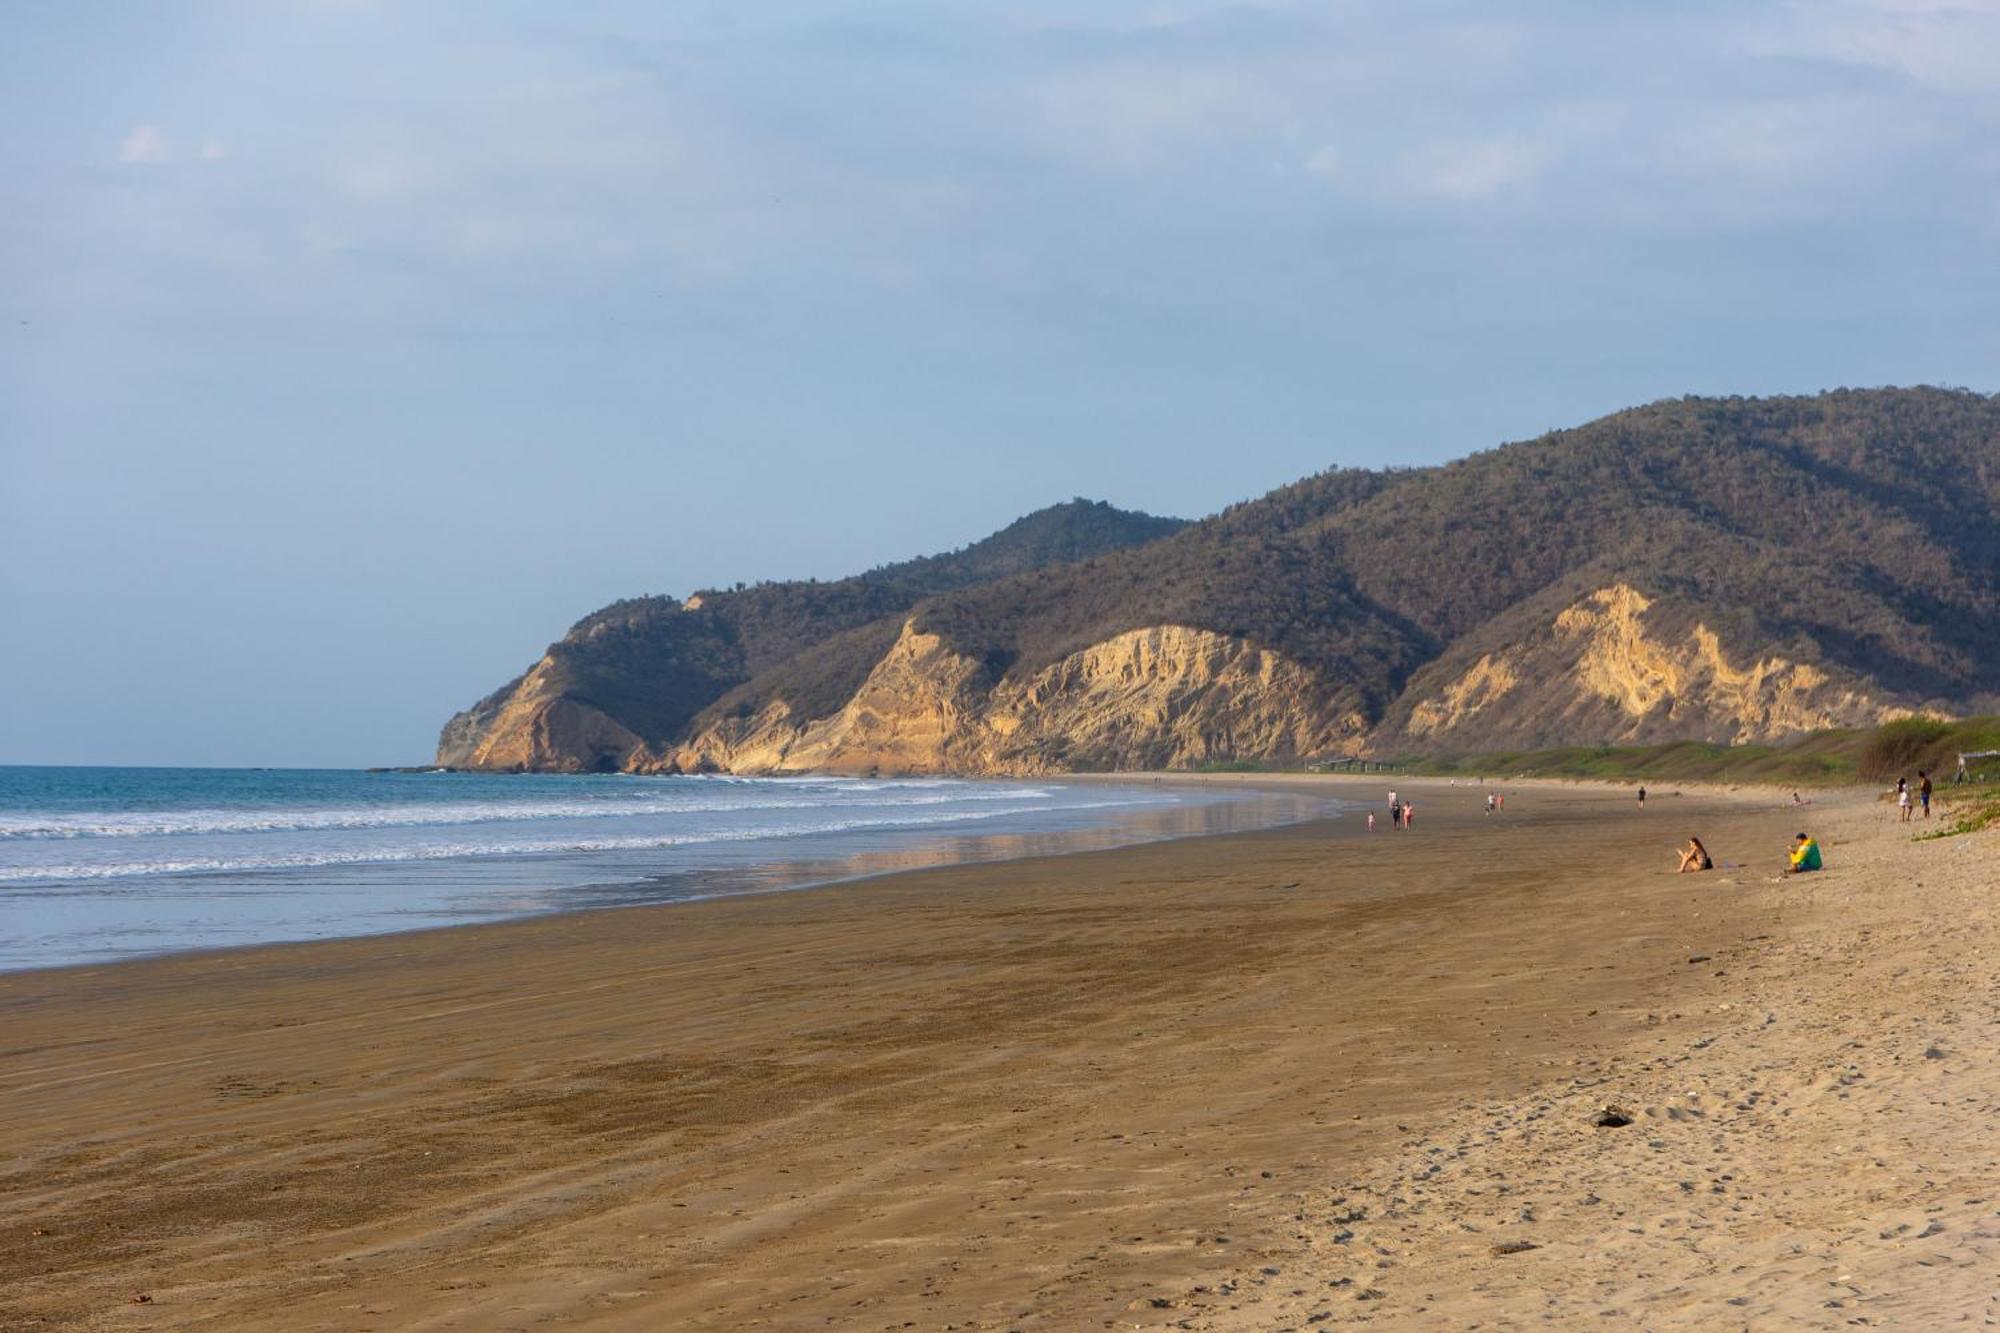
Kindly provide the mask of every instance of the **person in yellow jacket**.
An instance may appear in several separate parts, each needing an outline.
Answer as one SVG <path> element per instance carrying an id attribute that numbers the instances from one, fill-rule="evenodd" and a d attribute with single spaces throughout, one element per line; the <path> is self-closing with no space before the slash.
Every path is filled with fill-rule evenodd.
<path id="1" fill-rule="evenodd" d="M 1791 874 L 1819 871 L 1823 866 L 1820 848 L 1816 841 L 1804 832 L 1800 832 L 1790 853 L 1787 872 Z"/>

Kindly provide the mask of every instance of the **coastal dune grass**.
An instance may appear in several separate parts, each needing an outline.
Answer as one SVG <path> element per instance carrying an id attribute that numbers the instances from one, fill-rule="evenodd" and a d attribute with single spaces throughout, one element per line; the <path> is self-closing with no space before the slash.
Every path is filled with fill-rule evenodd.
<path id="1" fill-rule="evenodd" d="M 1956 782 L 1958 755 L 2000 749 L 2000 716 L 1978 716 L 1955 721 L 1913 717 L 1870 728 L 1820 730 L 1777 744 L 1725 745 L 1691 740 L 1643 746 L 1574 746 L 1453 756 L 1403 755 L 1381 761 L 1381 772 L 1434 777 L 1538 777 L 1637 783 L 1683 781 L 1826 788 L 1882 783 L 1927 772 L 1936 784 L 1940 821 L 1921 837 L 1943 837 L 2000 825 L 2000 757 L 1971 762 L 1969 783 Z M 1200 765 L 1202 772 L 1262 772 L 1307 771 L 1308 765 L 1277 766 L 1250 759 Z"/>
<path id="2" fill-rule="evenodd" d="M 1814 732 L 1780 744 L 1728 746 L 1701 742 L 1678 742 L 1647 746 L 1564 747 L 1452 757 L 1405 757 L 1391 763 L 1393 769 L 1426 776 L 1550 777 L 1633 782 L 1695 781 L 1825 788 L 1894 781 L 1927 772 L 1935 782 L 1939 821 L 1917 837 L 1947 837 L 2000 825 L 2000 757 L 1970 762 L 1970 783 L 1957 783 L 1958 755 L 2000 749 L 2000 716 L 1977 716 L 1952 722 L 1914 716 L 1867 729 L 1832 729 Z"/>
<path id="3" fill-rule="evenodd" d="M 1868 729 L 1828 729 L 1776 744 L 1725 745 L 1690 741 L 1644 746 L 1578 746 L 1445 757 L 1408 755 L 1391 764 L 1399 770 L 1430 776 L 1525 776 L 1580 778 L 1620 781 L 1665 780 L 1792 784 L 1803 786 L 1834 786 L 1883 781 L 1927 771 L 1942 789 L 1953 782 L 1959 753 L 2000 749 L 2000 716 L 1979 716 L 1953 722 L 1912 717 Z M 1974 774 L 2000 779 L 2000 759 L 1974 763 Z"/>
<path id="4" fill-rule="evenodd" d="M 1925 718 L 1911 718 L 1885 724 L 1869 733 L 1858 762 L 1862 779 L 1886 779 L 1920 770 L 1929 772 L 1935 781 L 1950 781 L 1955 774 L 1960 753 L 2000 750 L 2000 717 L 1986 716 L 1951 723 Z M 1972 762 L 1971 771 L 2000 777 L 2000 758 Z"/>
<path id="5" fill-rule="evenodd" d="M 1918 836 L 1931 837 L 1946 837 L 1958 834 L 1977 832 L 2000 824 L 2000 780 L 1968 785 L 1948 785 L 1939 789 L 1937 801 L 1941 823 L 1934 831 Z"/>

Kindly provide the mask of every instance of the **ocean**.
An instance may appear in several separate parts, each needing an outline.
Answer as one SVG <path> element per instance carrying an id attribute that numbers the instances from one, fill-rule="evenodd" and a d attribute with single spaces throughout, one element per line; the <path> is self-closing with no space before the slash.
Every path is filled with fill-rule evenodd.
<path id="1" fill-rule="evenodd" d="M 106 961 L 180 950 L 379 933 L 538 914 L 804 887 L 914 868 L 1107 848 L 1169 838 L 1272 826 L 1332 814 L 1337 802 L 1313 795 L 1165 783 L 909 779 L 584 776 L 239 769 L 0 767 L 0 971 Z"/>

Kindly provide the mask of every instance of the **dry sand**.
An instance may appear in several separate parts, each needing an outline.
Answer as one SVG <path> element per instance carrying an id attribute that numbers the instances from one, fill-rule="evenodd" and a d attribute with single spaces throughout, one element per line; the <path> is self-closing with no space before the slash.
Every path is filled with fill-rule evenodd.
<path id="1" fill-rule="evenodd" d="M 975 1329 L 1431 1327 L 1926 1327 L 1994 1320 L 2000 1284 L 1994 914 L 2000 847 L 1990 835 L 1918 843 L 1861 795 L 1814 806 L 1830 870 L 1790 883 L 1772 873 L 1801 816 L 1761 794 L 1657 794 L 1643 815 L 1624 791 L 1511 785 L 1507 814 L 1487 819 L 1472 788 L 1399 783 L 1419 804 L 1415 830 L 1363 832 L 1359 818 L 1255 834 L 920 874 L 810 892 L 0 977 L 0 1326 L 126 1329 Z M 1737 870 L 1676 878 L 1669 846 L 1693 830 Z M 1608 1103 L 1634 1123 L 1595 1126 Z"/>

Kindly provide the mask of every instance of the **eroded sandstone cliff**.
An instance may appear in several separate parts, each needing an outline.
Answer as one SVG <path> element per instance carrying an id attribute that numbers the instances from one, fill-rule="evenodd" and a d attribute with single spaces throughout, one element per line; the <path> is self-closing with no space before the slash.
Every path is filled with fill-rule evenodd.
<path id="1" fill-rule="evenodd" d="M 644 739 L 598 709 L 566 694 L 556 662 L 545 656 L 486 715 L 462 713 L 440 747 L 439 761 L 453 767 L 501 771 L 588 772 L 634 769 L 646 760 Z"/>
<path id="2" fill-rule="evenodd" d="M 530 672 L 451 720 L 440 739 L 439 762 L 473 768 L 1030 773 L 1632 742 L 1773 740 L 1817 727 L 1870 724 L 1908 712 L 1969 713 L 2000 707 L 2000 399 L 1955 390 L 1840 391 L 1806 398 L 1670 400 L 1430 469 L 1325 472 L 1189 526 L 1080 502 L 1051 508 L 965 550 L 829 583 L 806 581 L 619 602 L 579 622 Z"/>
<path id="3" fill-rule="evenodd" d="M 752 717 L 717 721 L 683 745 L 641 763 L 654 771 L 765 773 L 791 771 L 1028 774 L 1056 771 L 1182 767 L 1251 753 L 1289 760 L 1338 753 L 1354 745 L 1367 728 L 1365 718 L 1312 673 L 1276 653 L 1213 632 L 1163 625 L 1129 632 L 1081 650 L 1021 680 L 992 681 L 984 665 L 907 622 L 896 642 L 842 709 L 824 718 L 801 717 L 779 700 Z"/>
<path id="4" fill-rule="evenodd" d="M 1183 520 L 1153 516 L 1080 499 L 1047 507 L 959 550 L 905 561 L 832 582 L 809 580 L 710 590 L 681 599 L 658 595 L 617 601 L 578 621 L 528 672 L 450 719 L 441 730 L 436 762 L 454 768 L 577 771 L 640 766 L 636 752 L 670 749 L 685 739 L 696 716 L 733 689 L 816 653 L 814 671 L 784 677 L 790 703 L 808 714 L 838 709 L 875 664 L 908 610 L 923 598 L 1154 542 L 1188 526 Z"/>
<path id="5" fill-rule="evenodd" d="M 1587 735 L 1602 743 L 1695 739 L 1724 743 L 1770 741 L 1817 728 L 1871 725 L 1911 713 L 1911 702 L 1864 686 L 1849 673 L 1771 653 L 1735 653 L 1699 618 L 1682 631 L 1653 621 L 1654 601 L 1629 584 L 1619 583 L 1592 592 L 1507 648 L 1482 653 L 1467 667 L 1440 680 L 1436 671 L 1414 683 L 1402 717 L 1390 719 L 1374 738 L 1379 748 L 1465 751 L 1543 745 L 1545 737 Z"/>

